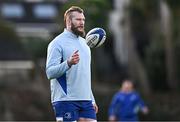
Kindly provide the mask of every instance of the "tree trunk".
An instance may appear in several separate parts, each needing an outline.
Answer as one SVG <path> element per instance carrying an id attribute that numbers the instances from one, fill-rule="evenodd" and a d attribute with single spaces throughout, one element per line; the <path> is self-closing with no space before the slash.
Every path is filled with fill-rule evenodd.
<path id="1" fill-rule="evenodd" d="M 170 10 L 167 4 L 167 3 L 162 0 L 161 1 L 160 8 L 161 16 L 162 32 L 164 39 L 165 47 L 166 61 L 167 77 L 167 81 L 170 89 L 173 90 L 177 90 L 178 85 L 177 80 L 176 70 L 175 63 L 174 49 L 173 47 L 172 38 L 171 21 L 171 17 L 172 19 L 171 15 Z"/>
<path id="2" fill-rule="evenodd" d="M 131 78 L 138 81 L 138 85 L 139 85 L 143 93 L 148 94 L 151 92 L 151 91 L 147 77 L 147 74 L 142 62 L 141 61 L 136 49 L 135 48 L 134 41 L 132 37 L 130 26 L 130 23 L 129 10 L 127 9 L 130 3 L 130 0 L 115 0 L 115 5 L 116 9 L 110 17 L 110 27 L 112 30 L 115 37 L 115 43 L 114 48 L 115 46 L 115 52 L 116 58 L 120 64 L 120 65 L 124 65 L 128 67 L 129 74 Z"/>

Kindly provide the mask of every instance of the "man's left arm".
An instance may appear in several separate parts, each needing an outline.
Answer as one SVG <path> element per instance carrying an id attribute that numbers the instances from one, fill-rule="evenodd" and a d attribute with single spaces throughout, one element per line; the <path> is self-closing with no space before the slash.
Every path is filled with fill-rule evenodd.
<path id="1" fill-rule="evenodd" d="M 92 89 L 91 91 L 91 97 L 92 103 L 96 113 L 98 113 L 98 107 L 95 100 L 94 96 L 92 92 Z"/>
<path id="2" fill-rule="evenodd" d="M 148 114 L 149 111 L 147 105 L 145 105 L 145 104 L 141 97 L 138 95 L 138 99 L 141 111 L 145 114 Z"/>

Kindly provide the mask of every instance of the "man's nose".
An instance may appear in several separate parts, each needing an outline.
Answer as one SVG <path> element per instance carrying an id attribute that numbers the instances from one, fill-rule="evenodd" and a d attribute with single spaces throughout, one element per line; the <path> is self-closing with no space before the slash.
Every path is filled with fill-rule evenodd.
<path id="1" fill-rule="evenodd" d="M 85 21 L 83 20 L 81 20 L 80 23 L 82 25 L 84 25 Z"/>

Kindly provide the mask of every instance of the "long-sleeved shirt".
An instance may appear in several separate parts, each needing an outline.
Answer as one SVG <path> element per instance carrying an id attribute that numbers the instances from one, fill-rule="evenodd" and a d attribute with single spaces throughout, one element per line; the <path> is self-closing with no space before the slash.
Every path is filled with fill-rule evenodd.
<path id="1" fill-rule="evenodd" d="M 138 119 L 137 113 L 138 113 L 140 109 L 141 109 L 146 106 L 145 105 L 143 101 L 140 97 L 138 93 L 134 91 L 129 93 L 125 93 L 120 91 L 121 92 L 117 92 L 114 96 L 112 100 L 111 104 L 109 108 L 109 116 L 117 116 L 115 117 L 119 120 L 117 121 L 137 121 Z"/>
<path id="2" fill-rule="evenodd" d="M 51 92 L 51 100 L 53 104 L 53 102 L 62 101 L 71 101 L 88 100 L 92 100 L 93 104 L 95 102 L 94 97 L 92 93 L 91 86 L 91 53 L 90 49 L 86 43 L 84 38 L 80 37 L 65 29 L 62 33 L 55 38 L 48 46 L 47 56 L 46 67 L 46 73 L 49 80 L 50 78 Z M 67 63 L 68 58 L 72 56 L 73 53 L 78 50 L 78 51 L 80 58 L 79 62 L 75 65 L 72 65 L 70 68 Z"/>

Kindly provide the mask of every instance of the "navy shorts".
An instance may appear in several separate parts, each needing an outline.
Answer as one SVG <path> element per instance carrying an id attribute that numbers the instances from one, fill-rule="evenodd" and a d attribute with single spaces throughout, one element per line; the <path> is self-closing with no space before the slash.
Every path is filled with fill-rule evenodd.
<path id="1" fill-rule="evenodd" d="M 56 120 L 67 121 L 75 121 L 82 117 L 83 118 L 87 118 L 96 120 L 96 114 L 91 101 L 57 101 L 59 102 L 55 102 L 52 104 L 53 106 L 54 111 L 56 116 Z"/>

